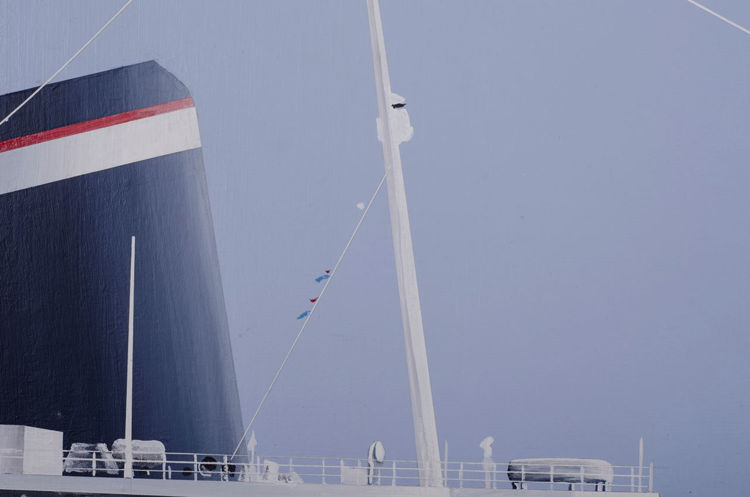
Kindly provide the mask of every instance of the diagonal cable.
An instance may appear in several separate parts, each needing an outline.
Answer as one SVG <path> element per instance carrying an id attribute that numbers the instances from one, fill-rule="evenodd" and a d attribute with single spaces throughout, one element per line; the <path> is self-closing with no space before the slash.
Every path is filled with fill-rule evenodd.
<path id="1" fill-rule="evenodd" d="M 327 287 L 333 279 L 343 259 L 352 243 L 370 208 L 381 189 L 387 177 L 387 171 L 380 181 L 358 221 L 349 239 L 341 253 L 322 289 L 291 345 L 260 401 L 252 417 L 246 427 L 242 436 L 232 454 L 231 459 L 235 457 L 269 395 L 302 335 L 317 307 L 326 291 Z"/>
<path id="2" fill-rule="evenodd" d="M 733 27 L 749 35 L 750 35 L 750 30 L 742 26 L 712 10 L 705 6 L 694 0 L 686 0 L 689 2 L 699 8 L 719 19 L 723 21 Z"/>
<path id="3" fill-rule="evenodd" d="M 32 99 L 51 81 L 61 72 L 81 53 L 124 11 L 127 7 L 131 4 L 132 0 L 127 0 L 115 14 L 82 46 L 59 68 L 39 87 L 4 118 L 0 121 L 0 125 L 5 124 L 9 119 Z"/>

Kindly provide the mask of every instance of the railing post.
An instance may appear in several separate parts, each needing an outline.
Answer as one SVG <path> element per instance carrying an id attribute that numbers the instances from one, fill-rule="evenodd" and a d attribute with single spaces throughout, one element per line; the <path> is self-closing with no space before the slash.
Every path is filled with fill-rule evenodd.
<path id="1" fill-rule="evenodd" d="M 162 479 L 165 480 L 166 478 L 166 455 L 165 453 L 165 458 L 162 462 Z"/>
<path id="2" fill-rule="evenodd" d="M 631 481 L 630 489 L 631 493 L 634 492 L 635 492 L 635 472 L 633 467 L 631 465 L 630 472 L 630 483 Z"/>
<path id="3" fill-rule="evenodd" d="M 92 451 L 92 476 L 96 476 L 96 451 Z"/>
<path id="4" fill-rule="evenodd" d="M 649 466 L 649 482 L 648 489 L 649 487 L 649 492 L 653 492 L 653 487 L 654 467 L 653 462 L 651 462 Z"/>
<path id="5" fill-rule="evenodd" d="M 448 441 L 444 439 L 444 487 L 448 488 L 448 460 L 449 448 Z"/>
<path id="6" fill-rule="evenodd" d="M 223 457 L 222 474 L 222 478 L 221 476 L 222 481 L 229 481 L 230 475 L 229 476 L 228 460 L 227 455 L 224 455 Z"/>
<path id="7" fill-rule="evenodd" d="M 639 444 L 638 471 L 638 491 L 639 493 L 643 491 L 643 468 L 644 444 L 644 440 L 642 435 L 639 440 Z"/>
<path id="8" fill-rule="evenodd" d="M 638 485 L 637 485 L 639 493 L 644 491 L 643 472 L 644 468 L 643 463 L 642 461 L 640 465 L 638 468 Z"/>
<path id="9" fill-rule="evenodd" d="M 580 483 L 580 490 L 583 491 L 584 491 L 584 469 L 583 465 L 579 467 Z"/>
<path id="10" fill-rule="evenodd" d="M 464 464 L 465 463 L 461 462 L 459 468 L 459 488 L 463 488 L 463 478 L 464 468 Z"/>
<path id="11" fill-rule="evenodd" d="M 325 458 L 323 458 L 322 461 L 322 466 L 321 464 L 322 469 L 321 482 L 322 484 L 326 484 L 326 479 L 325 481 L 326 473 L 326 469 Z"/>
<path id="12" fill-rule="evenodd" d="M 523 490 L 523 486 L 525 485 L 525 466 L 523 463 L 521 466 L 521 487 Z"/>
<path id="13" fill-rule="evenodd" d="M 550 465 L 550 490 L 553 490 L 554 488 L 554 466 L 552 465 Z"/>
<path id="14" fill-rule="evenodd" d="M 197 454 L 193 454 L 193 478 L 196 482 L 198 478 L 198 461 Z"/>
<path id="15" fill-rule="evenodd" d="M 396 485 L 396 462 L 394 459 L 392 462 L 392 481 L 391 485 L 394 486 Z"/>
<path id="16" fill-rule="evenodd" d="M 288 470 L 290 474 L 293 472 L 293 461 L 291 457 L 289 459 Z"/>

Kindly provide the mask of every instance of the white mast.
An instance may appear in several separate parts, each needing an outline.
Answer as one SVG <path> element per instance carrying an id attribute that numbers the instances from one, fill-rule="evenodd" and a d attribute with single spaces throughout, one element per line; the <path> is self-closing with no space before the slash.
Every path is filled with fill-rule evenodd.
<path id="1" fill-rule="evenodd" d="M 404 331 L 412 410 L 421 486 L 442 487 L 442 480 L 438 440 L 425 343 L 405 190 L 399 148 L 399 144 L 411 138 L 412 130 L 403 100 L 391 92 L 390 82 L 378 0 L 367 0 L 379 113 L 378 124 L 378 134 L 382 144 L 387 180 L 389 205 L 403 327 Z"/>
<path id="2" fill-rule="evenodd" d="M 134 300 L 134 278 L 135 256 L 135 236 L 131 236 L 131 253 L 129 307 L 128 332 L 127 361 L 126 398 L 126 408 L 125 431 L 126 451 L 124 467 L 124 478 L 133 478 L 132 443 L 132 391 L 133 369 L 133 356 Z"/>

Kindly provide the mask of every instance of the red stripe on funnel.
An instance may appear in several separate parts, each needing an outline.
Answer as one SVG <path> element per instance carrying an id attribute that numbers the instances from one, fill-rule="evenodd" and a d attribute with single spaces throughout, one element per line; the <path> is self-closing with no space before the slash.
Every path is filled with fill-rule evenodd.
<path id="1" fill-rule="evenodd" d="M 0 142 L 0 153 L 11 150 L 65 137 L 111 126 L 170 112 L 194 106 L 193 99 L 189 97 L 182 99 L 168 102 L 152 106 L 125 112 L 56 128 L 20 137 L 10 139 Z"/>

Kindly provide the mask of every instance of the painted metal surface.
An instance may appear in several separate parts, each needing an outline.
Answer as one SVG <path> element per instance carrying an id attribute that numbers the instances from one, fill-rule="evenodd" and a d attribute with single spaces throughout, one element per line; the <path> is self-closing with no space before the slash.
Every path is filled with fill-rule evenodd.
<path id="1" fill-rule="evenodd" d="M 8 140 L 8 150 L 0 152 L 0 194 L 24 189 L 173 153 L 199 148 L 201 146 L 195 107 L 189 107 L 156 114 L 127 121 L 98 127 L 98 123 L 110 121 L 105 119 L 84 122 L 82 126 L 73 126 L 37 134 L 44 136 L 38 142 L 24 146 L 9 148 L 16 142 L 32 141 L 23 138 Z M 83 131 L 64 134 L 65 128 Z M 111 116 L 116 118 L 130 113 L 124 113 Z M 46 140 L 49 135 L 62 135 Z"/>
<path id="2" fill-rule="evenodd" d="M 378 0 L 368 0 L 368 10 L 379 113 L 378 124 L 378 134 L 381 139 L 387 179 L 388 199 L 405 344 L 417 457 L 420 466 L 422 485 L 442 487 L 439 447 L 418 288 L 399 144 L 411 138 L 412 131 L 402 97 L 392 94 Z"/>
<path id="3" fill-rule="evenodd" d="M 307 484 L 295 485 L 285 484 L 206 481 L 175 481 L 111 478 L 37 477 L 32 476 L 0 475 L 0 489 L 4 490 L 3 495 L 20 495 L 21 491 L 41 492 L 33 495 L 81 495 L 146 495 L 198 497 L 212 496 L 217 497 L 227 496 L 312 497 L 350 497 L 354 496 L 371 497 L 513 497 L 521 495 L 528 497 L 552 497 L 562 495 L 569 497 L 580 497 L 600 494 L 589 491 L 569 490 L 532 490 L 444 488 L 410 486 L 363 486 L 319 484 Z M 645 497 L 659 497 L 657 492 L 633 492 L 626 495 Z"/>
<path id="4" fill-rule="evenodd" d="M 0 192 L 0 233 L 0 423 L 28 425 L 62 431 L 66 448 L 73 442 L 111 442 L 124 436 L 130 235 L 138 238 L 138 263 L 136 267 L 133 409 L 133 438 L 162 440 L 170 451 L 228 452 L 241 433 L 239 404 L 195 109 L 190 105 L 16 148 L 0 153 Z M 0 130 L 0 142 L 179 101 L 193 103 L 184 85 L 153 61 L 49 85 Z M 0 113 L 21 101 L 30 90 L 0 97 Z M 9 187 L 8 169 L 35 181 Z M 20 163 L 13 154 L 26 155 Z M 39 152 L 42 146 L 56 149 Z"/>

